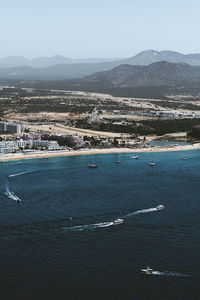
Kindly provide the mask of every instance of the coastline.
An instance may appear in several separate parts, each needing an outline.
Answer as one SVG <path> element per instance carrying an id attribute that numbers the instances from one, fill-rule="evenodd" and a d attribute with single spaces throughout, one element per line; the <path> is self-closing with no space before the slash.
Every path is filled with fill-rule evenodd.
<path id="1" fill-rule="evenodd" d="M 174 146 L 168 146 L 158 147 L 158 146 L 147 148 L 137 148 L 133 149 L 127 148 L 121 148 L 99 149 L 77 150 L 69 151 L 65 151 L 48 152 L 46 151 L 42 152 L 28 153 L 30 154 L 17 153 L 5 155 L 0 156 L 0 162 L 3 162 L 17 160 L 24 160 L 28 159 L 45 158 L 57 157 L 68 156 L 85 155 L 104 154 L 125 153 L 135 153 L 156 152 L 165 152 L 184 151 L 195 150 L 200 149 L 200 143 L 195 143 L 197 144 L 193 144 L 181 146 L 182 145 Z"/>

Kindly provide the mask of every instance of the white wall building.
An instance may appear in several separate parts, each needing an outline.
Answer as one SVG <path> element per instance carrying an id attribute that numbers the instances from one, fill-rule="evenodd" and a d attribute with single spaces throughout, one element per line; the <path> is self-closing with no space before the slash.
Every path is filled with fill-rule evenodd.
<path id="1" fill-rule="evenodd" d="M 23 130 L 22 129 L 22 125 L 17 123 L 4 122 L 0 122 L 0 131 L 2 131 L 14 134 L 21 134 Z"/>

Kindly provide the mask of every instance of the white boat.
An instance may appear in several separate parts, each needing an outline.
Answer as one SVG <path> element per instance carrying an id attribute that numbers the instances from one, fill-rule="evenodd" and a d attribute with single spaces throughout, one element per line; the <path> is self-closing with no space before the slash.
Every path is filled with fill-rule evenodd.
<path id="1" fill-rule="evenodd" d="M 188 160 L 188 158 L 187 157 L 183 157 L 182 160 Z"/>
<path id="2" fill-rule="evenodd" d="M 117 219 L 115 220 L 114 220 L 113 224 L 114 222 L 114 225 L 122 224 L 124 221 L 123 219 Z"/>
<path id="3" fill-rule="evenodd" d="M 155 166 L 156 162 L 155 164 L 153 157 L 153 152 L 151 156 L 152 156 L 152 159 L 150 163 L 148 164 L 151 166 Z"/>
<path id="4" fill-rule="evenodd" d="M 132 156 L 133 159 L 138 159 L 140 157 L 136 156 Z"/>
<path id="5" fill-rule="evenodd" d="M 120 162 L 122 161 L 119 160 L 115 161 L 115 163 L 122 163 Z"/>
<path id="6" fill-rule="evenodd" d="M 88 168 L 97 168 L 98 166 L 94 164 L 90 164 L 89 163 Z"/>
<path id="7" fill-rule="evenodd" d="M 160 210 L 164 209 L 164 205 L 160 205 L 156 206 L 157 211 L 158 210 Z"/>
<path id="8" fill-rule="evenodd" d="M 15 200 L 19 203 L 20 201 L 21 203 L 21 199 L 16 196 Z"/>
<path id="9" fill-rule="evenodd" d="M 153 273 L 153 269 L 148 266 L 147 267 L 146 269 L 140 269 L 141 272 L 145 274 L 150 275 Z"/>

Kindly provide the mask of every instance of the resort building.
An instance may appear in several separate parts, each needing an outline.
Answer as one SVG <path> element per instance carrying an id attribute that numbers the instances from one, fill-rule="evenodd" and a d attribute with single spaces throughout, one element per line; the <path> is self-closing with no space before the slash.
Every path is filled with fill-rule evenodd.
<path id="1" fill-rule="evenodd" d="M 16 123 L 4 122 L 0 122 L 0 131 L 6 132 L 14 134 L 21 134 L 22 132 L 22 128 L 21 124 Z"/>

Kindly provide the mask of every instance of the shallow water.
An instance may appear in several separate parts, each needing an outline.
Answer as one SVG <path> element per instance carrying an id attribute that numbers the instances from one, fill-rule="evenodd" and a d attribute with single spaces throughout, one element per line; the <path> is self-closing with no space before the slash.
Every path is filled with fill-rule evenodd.
<path id="1" fill-rule="evenodd" d="M 192 143 L 186 140 L 184 141 L 179 141 L 173 140 L 175 141 L 161 140 L 154 140 L 149 143 L 152 146 L 157 146 L 161 147 L 165 146 L 174 145 L 176 144 L 177 145 L 183 146 L 191 144 Z"/>
<path id="2" fill-rule="evenodd" d="M 154 153 L 155 166 L 151 167 L 148 163 L 151 159 L 151 153 L 141 153 L 138 160 L 132 159 L 133 154 L 113 154 L 28 160 L 20 164 L 9 162 L 1 165 L 0 174 L 1 179 L 0 196 L 0 261 L 1 265 L 0 280 L 0 299 L 24 300 L 41 299 L 49 300 L 82 299 L 200 299 L 200 260 L 199 256 L 200 242 L 200 151 Z M 148 265 L 156 271 L 155 276 L 141 275 L 140 270 Z M 92 162 L 98 165 L 98 169 L 89 169 L 87 165 Z M 166 208 L 158 212 L 154 207 L 162 203 Z M 112 222 L 121 217 L 125 223 L 116 225 Z M 190 158 L 184 162 L 181 158 L 186 156 Z M 121 160 L 122 164 L 116 164 L 115 160 Z M 16 197 L 23 201 L 17 204 Z"/>

